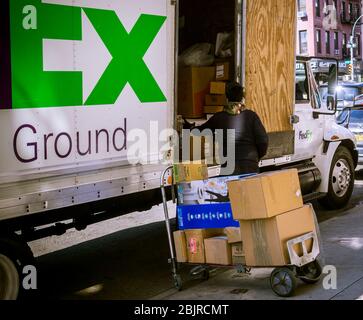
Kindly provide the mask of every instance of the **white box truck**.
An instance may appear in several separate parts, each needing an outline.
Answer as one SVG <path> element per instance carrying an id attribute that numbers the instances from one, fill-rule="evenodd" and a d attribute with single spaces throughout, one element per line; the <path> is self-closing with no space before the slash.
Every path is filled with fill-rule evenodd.
<path id="1" fill-rule="evenodd" d="M 137 210 L 145 210 L 160 202 L 160 175 L 167 165 L 161 160 L 170 158 L 168 130 L 175 127 L 177 92 L 177 66 L 178 48 L 181 43 L 196 43 L 201 35 L 210 36 L 208 26 L 216 25 L 216 13 L 224 19 L 223 27 L 235 31 L 235 59 L 234 78 L 249 88 L 262 79 L 291 72 L 295 64 L 295 48 L 280 59 L 275 53 L 284 52 L 283 41 L 278 37 L 281 21 L 290 26 L 290 48 L 295 40 L 295 0 L 273 0 L 268 2 L 259 0 L 199 1 L 194 5 L 190 0 L 101 0 L 1 0 L 0 5 L 0 130 L 0 299 L 16 298 L 22 290 L 23 267 L 33 263 L 33 256 L 26 242 L 52 235 L 60 235 L 70 228 L 82 229 L 92 223 Z M 334 109 L 323 105 L 307 61 L 302 60 L 297 63 L 296 81 L 286 78 L 280 86 L 275 86 L 282 78 L 264 83 L 264 90 L 250 94 L 247 90 L 247 100 L 253 106 L 260 97 L 280 97 L 285 93 L 302 90 L 302 94 L 297 101 L 287 95 L 287 108 L 275 105 L 266 98 L 257 111 L 268 116 L 281 118 L 282 127 L 267 122 L 271 139 L 270 153 L 261 163 L 261 167 L 271 169 L 298 167 L 306 199 L 325 196 L 325 202 L 335 206 L 344 206 L 351 196 L 357 159 L 354 136 L 346 129 L 335 124 Z M 201 10 L 198 15 L 206 30 L 198 30 L 198 23 L 193 32 L 182 32 L 183 26 L 195 18 L 196 12 L 187 7 Z M 334 106 L 334 69 L 330 86 L 330 106 Z M 267 49 L 266 55 L 254 58 L 253 50 Z M 291 14 L 284 19 L 279 8 L 280 4 Z M 280 13 L 279 19 L 272 20 L 268 10 Z M 265 20 L 257 19 L 260 13 L 265 14 Z M 267 29 L 263 21 L 272 25 Z"/>

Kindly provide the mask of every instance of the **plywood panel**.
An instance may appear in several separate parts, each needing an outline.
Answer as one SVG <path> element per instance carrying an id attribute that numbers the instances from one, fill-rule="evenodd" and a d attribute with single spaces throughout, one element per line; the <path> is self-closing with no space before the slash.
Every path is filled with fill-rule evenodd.
<path id="1" fill-rule="evenodd" d="M 289 117 L 293 112 L 295 77 L 296 10 L 296 0 L 247 0 L 246 43 L 246 103 L 249 108 L 257 112 L 269 132 L 286 131 L 293 129 L 289 122 Z"/>

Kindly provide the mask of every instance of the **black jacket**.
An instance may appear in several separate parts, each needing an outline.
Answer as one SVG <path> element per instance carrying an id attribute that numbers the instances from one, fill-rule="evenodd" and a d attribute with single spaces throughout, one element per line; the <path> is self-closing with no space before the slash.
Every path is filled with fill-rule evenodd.
<path id="1" fill-rule="evenodd" d="M 266 155 L 268 146 L 268 136 L 264 127 L 260 119 L 256 113 L 250 110 L 246 110 L 237 115 L 231 115 L 226 112 L 217 113 L 203 125 L 195 128 L 201 131 L 205 129 L 210 129 L 213 131 L 217 129 L 223 129 L 224 156 L 227 156 L 226 151 L 227 142 L 228 138 L 227 133 L 228 129 L 235 129 L 236 158 L 236 162 L 252 161 L 253 162 L 258 163 L 260 159 Z"/>

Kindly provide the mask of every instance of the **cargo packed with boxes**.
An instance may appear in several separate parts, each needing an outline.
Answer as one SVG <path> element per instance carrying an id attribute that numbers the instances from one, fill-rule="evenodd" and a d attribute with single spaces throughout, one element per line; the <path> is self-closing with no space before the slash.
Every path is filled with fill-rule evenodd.
<path id="1" fill-rule="evenodd" d="M 178 97 L 178 115 L 190 119 L 203 121 L 211 115 L 223 111 L 224 107 L 227 103 L 226 90 L 226 82 L 234 80 L 235 76 L 234 72 L 235 68 L 235 34 L 234 19 L 230 19 L 235 16 L 235 1 L 224 1 L 222 6 L 220 1 L 213 0 L 211 1 L 196 1 L 192 2 L 188 0 L 180 3 L 179 35 L 179 54 Z"/>
<path id="2" fill-rule="evenodd" d="M 278 272 L 287 272 L 310 283 L 317 281 L 321 270 L 316 260 L 320 252 L 318 237 L 319 232 L 315 214 L 312 205 L 304 205 L 297 169 L 293 169 L 241 176 L 223 177 L 212 177 L 218 174 L 214 168 L 201 164 L 175 164 L 174 169 L 174 181 L 177 186 L 177 220 L 178 230 L 174 232 L 173 237 L 177 262 L 195 265 L 203 265 L 245 268 L 254 267 L 276 267 L 271 276 L 271 283 L 275 281 L 273 277 L 281 278 Z M 304 266 L 313 264 L 316 272 L 307 281 Z"/>

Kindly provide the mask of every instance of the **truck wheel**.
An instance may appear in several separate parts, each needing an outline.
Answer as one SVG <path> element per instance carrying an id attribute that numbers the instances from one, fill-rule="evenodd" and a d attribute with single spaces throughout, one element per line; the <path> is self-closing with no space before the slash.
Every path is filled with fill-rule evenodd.
<path id="1" fill-rule="evenodd" d="M 16 266 L 11 259 L 4 255 L 0 254 L 0 300 L 16 300 L 18 297 L 20 284 L 19 275 Z"/>
<path id="2" fill-rule="evenodd" d="M 355 175 L 354 164 L 352 156 L 350 151 L 344 146 L 340 146 L 334 156 L 330 172 L 329 183 L 328 195 L 319 201 L 323 206 L 329 209 L 340 209 L 345 207 L 348 203 L 351 197 L 353 191 L 355 179 Z"/>
<path id="3" fill-rule="evenodd" d="M 7 237 L 3 236 L 0 237 L 0 300 L 13 300 L 25 297 L 27 292 L 22 288 L 23 268 L 28 265 L 34 265 L 34 257 L 27 243 L 22 241 L 17 235 L 11 235 Z"/>

